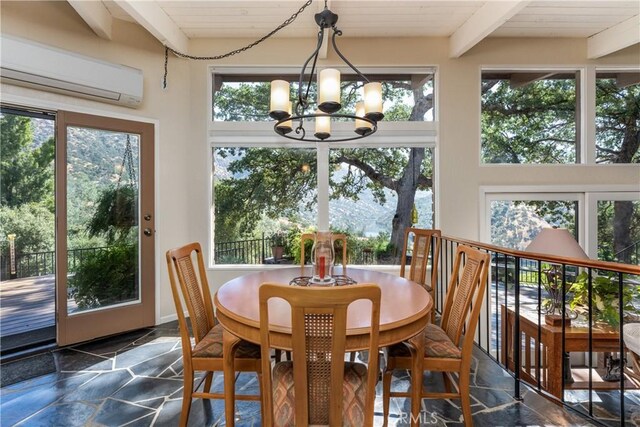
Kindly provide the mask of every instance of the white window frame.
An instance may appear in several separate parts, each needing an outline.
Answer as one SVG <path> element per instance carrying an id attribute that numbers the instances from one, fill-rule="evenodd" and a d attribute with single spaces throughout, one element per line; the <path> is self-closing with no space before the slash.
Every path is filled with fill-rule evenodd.
<path id="1" fill-rule="evenodd" d="M 591 126 L 588 127 L 589 136 L 587 148 L 588 164 L 593 164 L 602 167 L 617 167 L 621 165 L 628 165 L 631 163 L 596 163 L 596 100 L 596 90 L 597 74 L 605 72 L 627 71 L 634 72 L 640 72 L 640 67 L 618 66 L 586 66 L 587 82 L 588 86 L 585 87 L 585 97 L 590 101 L 587 106 L 589 115 L 587 117 Z"/>
<path id="2" fill-rule="evenodd" d="M 496 201 L 578 201 L 578 206 L 576 212 L 578 243 L 585 248 L 585 227 L 584 212 L 585 198 L 583 192 L 577 191 L 575 187 L 557 186 L 551 186 L 547 187 L 541 186 L 522 186 L 484 187 L 480 187 L 480 208 L 479 217 L 480 241 L 487 243 L 491 243 L 491 202 Z"/>
<path id="3" fill-rule="evenodd" d="M 318 181 L 318 222 L 328 224 L 329 212 L 329 176 L 328 172 L 329 160 L 329 150 L 333 148 L 365 148 L 392 147 L 403 148 L 422 147 L 434 149 L 435 174 L 435 200 L 434 209 L 436 225 L 439 217 L 439 184 L 438 149 L 439 80 L 437 67 L 426 66 L 422 67 L 380 67 L 362 68 L 361 72 L 366 75 L 385 74 L 433 74 L 433 88 L 435 100 L 433 121 L 403 122 L 379 122 L 377 133 L 362 140 L 338 143 L 324 142 L 315 144 L 317 149 Z M 296 142 L 276 135 L 273 129 L 273 122 L 225 122 L 213 120 L 213 104 L 211 96 L 207 96 L 207 105 L 208 122 L 207 129 L 207 139 L 208 160 L 211 167 L 209 179 L 209 213 L 207 246 L 208 250 L 208 268 L 215 270 L 248 270 L 270 268 L 279 268 L 279 266 L 236 264 L 214 264 L 213 243 L 214 204 L 213 183 L 213 151 L 216 147 L 303 148 L 311 148 L 313 143 Z M 299 74 L 300 67 L 282 67 L 276 68 L 254 67 L 231 67 L 209 66 L 208 94 L 213 94 L 214 73 L 264 75 L 285 74 Z M 352 123 L 335 123 L 337 131 L 344 131 L 352 127 Z M 349 73 L 349 69 L 338 67 L 339 71 Z"/>
<path id="4" fill-rule="evenodd" d="M 479 219 L 480 241 L 490 244 L 491 232 L 491 201 L 498 200 L 578 200 L 578 242 L 590 258 L 597 259 L 597 215 L 597 202 L 601 200 L 640 200 L 640 189 L 638 185 L 551 185 L 547 186 L 481 186 L 479 198 Z M 567 198 L 571 195 L 577 196 L 577 199 Z"/>
<path id="5" fill-rule="evenodd" d="M 580 109 L 579 121 L 576 125 L 576 131 L 580 136 L 577 146 L 576 154 L 578 161 L 574 163 L 484 163 L 482 159 L 482 101 L 481 84 L 479 85 L 478 100 L 479 109 L 478 132 L 478 161 L 480 167 L 500 167 L 504 168 L 523 167 L 543 167 L 556 166 L 569 167 L 594 163 L 595 155 L 595 142 L 594 138 L 595 130 L 595 67 L 590 67 L 583 65 L 550 66 L 546 65 L 537 66 L 533 65 L 521 66 L 506 65 L 502 66 L 488 65 L 480 67 L 480 83 L 484 72 L 561 72 L 579 72 L 579 76 L 576 80 L 576 95 L 580 103 L 576 108 Z M 591 93 L 584 90 L 588 87 L 592 87 Z M 588 122 L 592 126 L 587 126 Z"/>
<path id="6" fill-rule="evenodd" d="M 588 232 L 586 252 L 592 259 L 597 259 L 598 255 L 598 201 L 640 201 L 640 191 L 619 191 L 588 192 L 585 196 L 586 204 L 586 220 Z"/>

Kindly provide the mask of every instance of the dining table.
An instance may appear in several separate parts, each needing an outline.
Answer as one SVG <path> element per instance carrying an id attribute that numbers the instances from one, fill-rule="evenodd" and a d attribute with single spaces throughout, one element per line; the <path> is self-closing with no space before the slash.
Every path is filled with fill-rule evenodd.
<path id="1" fill-rule="evenodd" d="M 241 339 L 260 345 L 260 319 L 258 289 L 262 283 L 278 283 L 295 286 L 307 282 L 311 274 L 311 267 L 290 267 L 266 269 L 235 278 L 225 283 L 219 288 L 214 297 L 217 318 L 224 329 L 223 336 L 224 381 L 225 399 L 225 414 L 228 425 L 233 425 L 235 401 L 234 397 L 235 383 L 233 354 Z M 406 341 L 412 354 L 424 354 L 424 330 L 430 318 L 433 301 L 426 289 L 417 283 L 391 273 L 361 268 L 347 268 L 335 267 L 334 272 L 339 286 L 351 286 L 364 283 L 373 283 L 379 285 L 381 293 L 379 336 L 379 347 L 384 347 Z M 369 343 L 371 305 L 369 301 L 357 300 L 350 305 L 347 313 L 346 352 L 367 350 Z M 271 347 L 290 351 L 292 347 L 291 313 L 289 305 L 282 299 L 271 299 L 269 303 L 269 328 Z M 412 357 L 412 372 L 417 374 L 411 375 L 411 425 L 418 425 L 420 417 L 420 396 L 422 389 L 422 357 Z"/>

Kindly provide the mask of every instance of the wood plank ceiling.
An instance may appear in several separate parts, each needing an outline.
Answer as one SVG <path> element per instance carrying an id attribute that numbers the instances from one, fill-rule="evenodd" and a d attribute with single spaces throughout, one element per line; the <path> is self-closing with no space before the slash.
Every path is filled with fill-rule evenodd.
<path id="1" fill-rule="evenodd" d="M 329 8 L 340 16 L 338 25 L 348 37 L 406 37 L 413 36 L 436 37 L 451 37 L 451 57 L 458 57 L 485 37 L 568 37 L 589 38 L 590 57 L 602 56 L 627 46 L 640 42 L 640 1 L 574 0 L 555 1 L 543 0 L 521 1 L 446 1 L 423 0 L 403 1 L 376 0 L 329 0 Z M 165 44 L 186 48 L 189 39 L 204 38 L 258 38 L 272 30 L 301 6 L 305 0 L 255 1 L 237 0 L 231 1 L 221 0 L 171 1 L 103 0 L 103 6 L 113 18 L 138 22 Z M 316 0 L 304 11 L 293 24 L 273 37 L 313 37 L 318 31 L 312 16 L 324 7 L 323 0 Z"/>

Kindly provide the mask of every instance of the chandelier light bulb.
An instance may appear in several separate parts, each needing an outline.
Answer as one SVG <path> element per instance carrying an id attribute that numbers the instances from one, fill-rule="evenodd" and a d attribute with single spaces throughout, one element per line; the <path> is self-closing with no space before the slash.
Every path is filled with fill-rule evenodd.
<path id="1" fill-rule="evenodd" d="M 325 69 L 320 72 L 319 93 L 318 108 L 322 111 L 329 114 L 337 112 L 341 108 L 340 99 L 340 72 L 335 69 Z"/>
<path id="2" fill-rule="evenodd" d="M 321 140 L 328 139 L 331 135 L 331 117 L 319 110 L 315 113 L 318 114 L 315 118 L 315 137 Z"/>
<path id="3" fill-rule="evenodd" d="M 381 120 L 384 116 L 382 112 L 383 107 L 382 92 L 382 84 L 379 82 L 371 82 L 364 85 L 364 97 L 365 113 L 366 117 L 377 122 Z"/>
<path id="4" fill-rule="evenodd" d="M 373 125 L 369 122 L 365 120 L 359 119 L 355 119 L 355 132 L 360 135 L 364 135 L 372 131 Z M 356 117 L 365 117 L 365 109 L 364 102 L 361 101 L 356 103 Z"/>
<path id="5" fill-rule="evenodd" d="M 269 116 L 277 120 L 279 120 L 291 116 L 290 112 L 289 89 L 290 85 L 288 81 L 282 80 L 274 80 L 271 82 L 270 105 L 270 109 Z"/>

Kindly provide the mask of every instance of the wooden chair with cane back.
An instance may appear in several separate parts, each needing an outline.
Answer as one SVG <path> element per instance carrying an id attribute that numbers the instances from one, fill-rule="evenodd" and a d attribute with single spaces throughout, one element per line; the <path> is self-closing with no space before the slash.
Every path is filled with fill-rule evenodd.
<path id="1" fill-rule="evenodd" d="M 489 254 L 464 245 L 459 245 L 457 249 L 455 259 L 443 310 L 440 327 L 430 322 L 424 330 L 425 346 L 424 355 L 417 355 L 403 343 L 389 347 L 387 364 L 383 377 L 383 408 L 385 423 L 389 412 L 390 397 L 411 397 L 409 392 L 390 392 L 393 369 L 411 369 L 413 357 L 422 357 L 423 370 L 442 372 L 445 388 L 445 392 L 427 392 L 421 390 L 421 398 L 460 399 L 465 426 L 472 426 L 470 403 L 470 372 L 475 334 L 486 286 L 489 263 Z M 423 372 L 412 372 L 412 375 L 423 375 Z M 453 374 L 458 376 L 457 382 Z"/>
<path id="2" fill-rule="evenodd" d="M 436 229 L 406 228 L 404 236 L 404 245 L 402 254 L 400 275 L 421 285 L 430 293 L 433 301 L 436 301 L 436 296 L 438 264 L 441 246 L 441 231 Z M 411 254 L 409 268 L 407 272 L 407 252 L 409 251 L 410 239 L 413 235 L 413 243 L 411 247 Z M 431 259 L 431 273 L 428 281 L 427 274 L 429 267 L 429 259 Z M 435 310 L 432 310 L 431 322 L 435 322 Z"/>
<path id="3" fill-rule="evenodd" d="M 343 274 L 346 274 L 347 258 L 347 235 L 343 234 L 332 233 L 332 241 L 335 249 L 337 247 L 336 243 L 340 242 L 341 248 L 341 261 L 343 269 Z M 313 241 L 315 238 L 315 233 L 302 233 L 300 240 L 301 255 L 300 257 L 301 267 L 304 268 L 305 262 L 305 243 L 309 240 Z M 335 259 L 338 260 L 337 251 Z"/>
<path id="4" fill-rule="evenodd" d="M 381 291 L 377 284 L 364 284 L 336 287 L 296 287 L 269 283 L 259 286 L 261 344 L 263 369 L 264 425 L 269 426 L 346 425 L 371 426 L 373 422 L 375 387 L 378 375 L 378 343 Z M 361 363 L 345 362 L 346 333 L 348 308 L 351 303 L 360 299 L 371 300 L 368 367 Z M 277 362 L 272 371 L 269 358 L 270 328 L 277 330 L 277 326 L 270 325 L 270 303 L 279 303 L 278 299 L 284 300 L 291 310 L 293 361 Z M 276 312 L 284 307 L 279 304 Z"/>
<path id="5" fill-rule="evenodd" d="M 210 393 L 214 371 L 223 371 L 223 328 L 215 319 L 209 286 L 204 265 L 200 243 L 192 243 L 187 245 L 166 251 L 166 257 L 173 297 L 175 304 L 181 336 L 181 342 L 183 355 L 184 377 L 183 401 L 180 422 L 180 426 L 187 426 L 192 398 L 215 399 L 225 399 L 225 405 L 235 406 L 235 399 L 259 401 L 261 395 L 247 395 L 227 396 L 223 393 Z M 260 384 L 262 380 L 259 346 L 241 340 L 234 353 L 234 367 L 237 372 L 256 372 Z M 201 382 L 194 387 L 195 371 L 206 371 L 203 391 L 197 392 Z M 188 312 L 194 343 L 192 344 L 189 328 L 181 300 L 183 300 Z M 194 263 L 194 256 L 197 264 L 197 271 Z"/>

